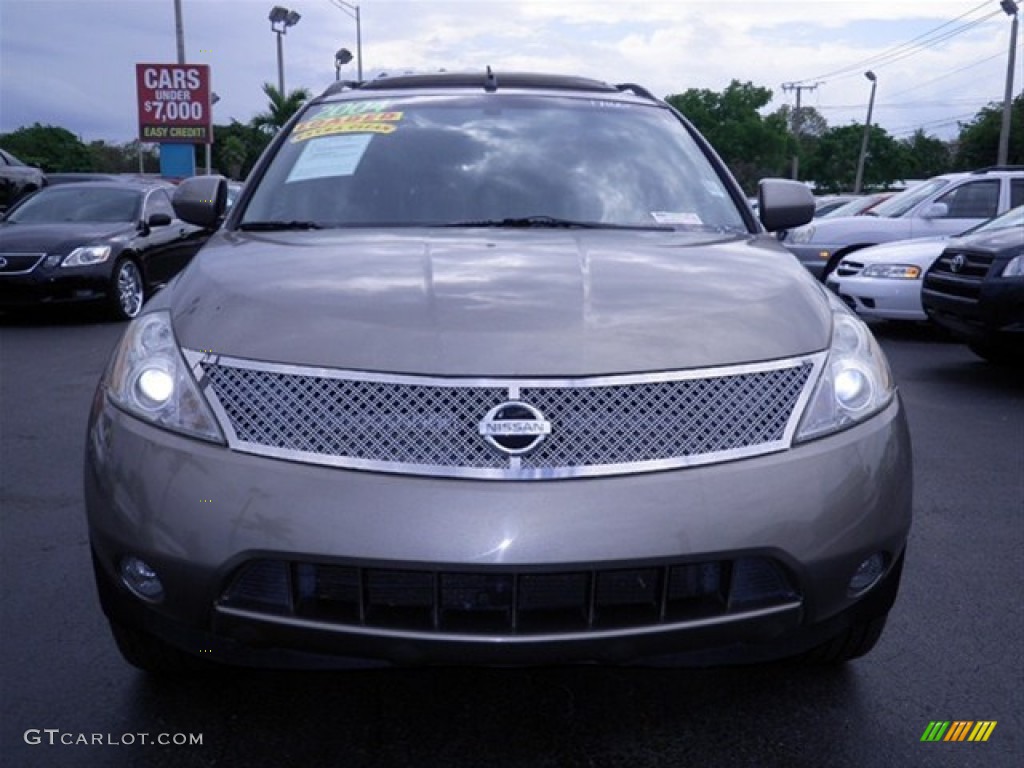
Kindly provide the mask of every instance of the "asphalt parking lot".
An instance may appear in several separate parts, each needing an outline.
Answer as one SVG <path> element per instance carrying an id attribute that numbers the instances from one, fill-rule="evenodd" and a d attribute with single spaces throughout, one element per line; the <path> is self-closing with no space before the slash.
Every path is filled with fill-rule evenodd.
<path id="1" fill-rule="evenodd" d="M 205 678 L 155 682 L 120 661 L 93 590 L 81 490 L 82 442 L 92 388 L 122 327 L 79 312 L 23 318 L 0 317 L 0 690 L 3 704 L 0 754 L 9 766 L 687 766 L 1024 766 L 1024 373 L 991 367 L 926 328 L 876 326 L 908 410 L 915 450 L 915 518 L 901 593 L 882 641 L 872 654 L 835 672 L 783 664 L 744 668 L 689 670 L 588 667 L 541 669 L 395 669 L 299 674 L 240 671 Z M 996 721 L 987 743 L 921 742 L 931 721 Z"/>

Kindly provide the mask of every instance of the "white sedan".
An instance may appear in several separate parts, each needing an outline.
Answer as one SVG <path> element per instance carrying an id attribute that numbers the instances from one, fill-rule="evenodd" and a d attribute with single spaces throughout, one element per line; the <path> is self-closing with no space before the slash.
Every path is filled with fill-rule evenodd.
<path id="1" fill-rule="evenodd" d="M 858 314 L 867 318 L 914 321 L 928 320 L 922 306 L 921 295 L 924 274 L 941 254 L 951 238 L 947 237 L 929 237 L 885 243 L 855 251 L 843 259 L 827 279 L 827 285 L 849 306 Z M 1024 206 L 1020 206 L 962 233 L 958 237 L 1005 228 L 1024 226 Z"/>

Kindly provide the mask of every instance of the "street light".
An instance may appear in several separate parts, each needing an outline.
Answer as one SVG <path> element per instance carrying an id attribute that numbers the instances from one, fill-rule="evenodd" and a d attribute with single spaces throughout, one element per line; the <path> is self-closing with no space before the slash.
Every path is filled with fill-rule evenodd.
<path id="1" fill-rule="evenodd" d="M 357 79 L 361 82 L 363 78 L 363 73 L 361 43 L 361 27 L 360 10 L 359 6 L 342 0 L 330 0 L 333 4 L 356 21 L 356 37 Z"/>
<path id="2" fill-rule="evenodd" d="M 342 66 L 352 61 L 353 57 L 350 51 L 345 48 L 341 48 L 336 52 L 335 59 L 336 81 L 340 80 L 340 71 Z"/>
<path id="3" fill-rule="evenodd" d="M 876 75 L 870 70 L 864 73 L 866 78 L 872 82 L 866 121 L 863 134 L 854 187 L 853 194 L 861 194 L 863 175 L 867 151 L 872 115 L 877 83 Z"/>
<path id="4" fill-rule="evenodd" d="M 212 171 L 211 165 L 212 145 L 212 135 L 211 137 L 211 141 L 205 144 L 205 157 L 206 175 L 211 175 Z M 212 108 L 220 99 L 219 95 L 215 92 L 211 91 L 210 93 L 209 104 L 211 116 L 210 122 L 212 127 Z"/>
<path id="5" fill-rule="evenodd" d="M 283 98 L 285 94 L 283 58 L 283 45 L 282 38 L 288 28 L 297 24 L 301 17 L 298 12 L 274 5 L 269 14 L 272 30 L 277 36 L 278 84 L 280 94 Z"/>
<path id="6" fill-rule="evenodd" d="M 1011 122 L 1011 109 L 1016 42 L 1018 34 L 1018 6 L 1014 0 L 1001 0 L 1000 4 L 1003 11 L 1012 18 L 1007 70 L 1002 117 L 998 148 L 997 165 L 1006 165 L 1008 160 L 1009 137 Z"/>

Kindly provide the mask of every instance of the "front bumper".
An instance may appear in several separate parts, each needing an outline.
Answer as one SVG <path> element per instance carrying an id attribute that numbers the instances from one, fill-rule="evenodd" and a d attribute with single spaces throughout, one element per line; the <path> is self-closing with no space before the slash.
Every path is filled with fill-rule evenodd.
<path id="1" fill-rule="evenodd" d="M 835 292 L 860 316 L 870 318 L 895 320 L 922 321 L 928 320 L 921 301 L 921 280 L 905 280 L 874 278 L 853 277 L 836 278 L 830 277 L 826 282 L 827 286 Z"/>
<path id="2" fill-rule="evenodd" d="M 152 633 L 181 648 L 235 663 L 280 664 L 294 653 L 401 663 L 523 664 L 586 661 L 624 661 L 682 653 L 694 661 L 725 656 L 752 661 L 798 651 L 822 640 L 863 612 L 884 613 L 893 597 L 892 574 L 901 560 L 911 518 L 911 456 L 905 420 L 898 400 L 864 425 L 775 454 L 703 467 L 603 478 L 516 482 L 400 476 L 305 465 L 241 454 L 159 430 L 124 414 L 99 397 L 91 420 L 85 475 L 87 511 L 103 605 L 111 619 Z M 234 605 L 224 595 L 241 566 L 265 559 L 343 568 L 517 574 L 651 568 L 760 557 L 779 563 L 795 588 L 795 598 L 711 615 L 693 615 L 637 625 L 523 633 L 505 630 L 473 634 L 452 629 L 371 626 L 356 618 L 317 618 Z M 128 554 L 146 560 L 160 576 L 167 594 L 161 603 L 146 603 L 127 591 L 116 576 L 119 561 Z M 865 594 L 851 596 L 847 586 L 859 563 L 874 552 L 884 553 L 891 577 Z"/>
<path id="3" fill-rule="evenodd" d="M 107 296 L 110 288 L 110 264 L 104 264 L 66 269 L 46 269 L 38 268 L 26 274 L 0 276 L 0 308 L 18 308 L 52 304 L 96 301 Z"/>
<path id="4" fill-rule="evenodd" d="M 970 343 L 992 343 L 1005 344 L 1024 351 L 1024 279 L 994 279 L 982 282 L 978 297 L 967 298 L 931 290 L 925 292 L 926 310 L 929 318 L 961 339 Z"/>

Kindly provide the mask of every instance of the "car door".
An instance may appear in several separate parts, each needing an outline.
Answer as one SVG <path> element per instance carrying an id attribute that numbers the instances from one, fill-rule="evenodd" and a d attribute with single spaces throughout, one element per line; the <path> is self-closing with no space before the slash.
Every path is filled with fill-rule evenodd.
<path id="1" fill-rule="evenodd" d="M 141 250 L 147 280 L 152 284 L 161 284 L 166 282 L 183 269 L 199 247 L 194 238 L 195 228 L 176 218 L 168 191 L 162 187 L 148 192 L 143 208 L 143 221 L 145 225 L 141 239 L 146 246 Z M 170 223 L 166 225 L 150 226 L 148 222 L 153 214 L 164 214 L 170 217 Z"/>
<path id="2" fill-rule="evenodd" d="M 953 187 L 930 203 L 925 203 L 923 212 L 935 210 L 935 204 L 942 204 L 946 208 L 940 216 L 920 215 L 914 220 L 912 237 L 921 237 L 945 235 L 954 235 L 996 216 L 999 212 L 1000 188 L 1001 181 L 998 177 L 984 179 L 968 180 Z"/>

